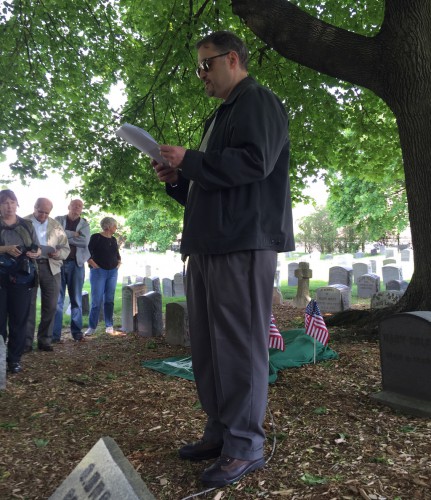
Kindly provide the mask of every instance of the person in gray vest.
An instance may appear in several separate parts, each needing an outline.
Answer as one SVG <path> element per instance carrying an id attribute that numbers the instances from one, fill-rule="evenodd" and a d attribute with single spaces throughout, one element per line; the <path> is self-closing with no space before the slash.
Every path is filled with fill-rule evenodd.
<path id="1" fill-rule="evenodd" d="M 49 216 L 54 205 L 48 198 L 38 198 L 35 203 L 33 214 L 24 217 L 31 221 L 35 229 L 43 253 L 37 260 L 39 279 L 39 286 L 41 294 L 41 316 L 37 334 L 38 350 L 53 351 L 51 343 L 53 327 L 61 283 L 61 268 L 70 251 L 68 240 L 63 227 L 54 219 Z M 25 352 L 32 352 L 35 329 L 37 292 L 38 288 L 34 286 L 33 291 L 29 317 L 27 323 Z"/>
<path id="2" fill-rule="evenodd" d="M 54 322 L 53 337 L 52 342 L 60 342 L 63 320 L 63 311 L 66 286 L 69 294 L 71 309 L 71 335 L 75 341 L 84 341 L 82 329 L 83 324 L 82 319 L 82 291 L 85 278 L 85 264 L 90 256 L 88 245 L 90 237 L 90 230 L 88 222 L 81 215 L 83 208 L 83 202 L 79 199 L 73 199 L 68 206 L 68 214 L 63 216 L 59 216 L 55 218 L 63 228 L 67 236 L 70 248 L 70 252 L 68 256 L 65 260 L 61 269 L 61 286 L 57 305 L 57 309 Z"/>
<path id="3" fill-rule="evenodd" d="M 186 289 L 193 368 L 199 398 L 207 419 L 202 439 L 180 448 L 180 458 L 192 460 L 218 459 L 200 475 L 203 484 L 210 487 L 219 487 L 238 481 L 243 475 L 263 467 L 265 436 L 263 425 L 267 405 L 269 324 L 271 316 L 273 286 L 278 252 L 292 251 L 294 246 L 289 174 L 289 153 L 288 116 L 282 103 L 270 90 L 258 84 L 247 72 L 248 53 L 244 43 L 230 31 L 213 32 L 198 42 L 198 76 L 203 83 L 207 96 L 221 99 L 222 103 L 206 123 L 199 151 L 171 145 L 159 146 L 164 163 L 152 163 L 160 181 L 166 182 L 166 193 L 185 206 L 181 252 L 188 257 Z"/>

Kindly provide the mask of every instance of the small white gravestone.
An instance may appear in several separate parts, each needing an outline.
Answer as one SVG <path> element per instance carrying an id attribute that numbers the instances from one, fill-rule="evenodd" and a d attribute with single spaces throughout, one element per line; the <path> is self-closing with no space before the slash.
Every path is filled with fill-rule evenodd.
<path id="1" fill-rule="evenodd" d="M 155 500 L 140 476 L 135 470 L 112 438 L 104 437 L 99 440 L 65 480 L 49 498 L 49 500 L 120 500 Z"/>
<path id="2" fill-rule="evenodd" d="M 298 279 L 296 275 L 295 276 L 295 272 L 299 267 L 299 263 L 297 262 L 290 262 L 288 265 L 288 286 L 297 286 L 298 282 Z"/>
<path id="3" fill-rule="evenodd" d="M 382 267 L 382 276 L 384 284 L 385 284 L 390 281 L 395 280 L 401 280 L 403 279 L 401 267 L 397 266 L 390 265 L 386 265 Z"/>
<path id="4" fill-rule="evenodd" d="M 328 285 L 339 284 L 347 286 L 352 288 L 353 280 L 353 268 L 350 266 L 334 266 L 329 269 L 329 276 Z"/>
<path id="5" fill-rule="evenodd" d="M 138 296 L 143 295 L 148 291 L 146 286 L 142 283 L 137 283 L 137 284 L 122 286 L 122 330 L 127 333 L 135 331 L 136 316 L 138 311 L 137 300 Z"/>
<path id="6" fill-rule="evenodd" d="M 371 273 L 371 266 L 367 263 L 361 262 L 357 262 L 359 263 L 354 263 L 352 266 L 353 271 L 354 283 L 358 284 L 358 278 L 363 275 Z"/>
<path id="7" fill-rule="evenodd" d="M 335 284 L 325 287 L 321 287 L 316 290 L 316 300 L 322 313 L 337 313 L 349 309 L 351 300 L 351 289 L 347 285 Z"/>

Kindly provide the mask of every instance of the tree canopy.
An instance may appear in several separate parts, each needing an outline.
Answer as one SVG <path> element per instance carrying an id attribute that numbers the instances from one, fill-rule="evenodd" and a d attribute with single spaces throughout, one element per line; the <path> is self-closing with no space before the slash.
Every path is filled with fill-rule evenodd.
<path id="1" fill-rule="evenodd" d="M 121 1 L 77 0 L 73 2 L 15 0 L 4 3 L 0 19 L 1 65 L 1 135 L 0 150 L 15 149 L 19 156 L 11 169 L 22 177 L 47 176 L 50 169 L 62 171 L 65 176 L 81 176 L 82 182 L 81 196 L 89 203 L 97 204 L 110 211 L 125 213 L 141 199 L 179 211 L 161 192 L 164 188 L 156 180 L 148 160 L 132 147 L 124 144 L 115 135 L 116 128 L 126 121 L 146 128 L 160 143 L 171 143 L 197 148 L 203 121 L 219 103 L 206 97 L 194 71 L 196 64 L 195 42 L 202 36 L 215 29 L 232 29 L 247 42 L 250 52 L 250 72 L 257 80 L 273 89 L 285 103 L 291 118 L 292 163 L 291 176 L 294 201 L 300 201 L 307 177 L 340 173 L 379 182 L 381 176 L 402 176 L 401 158 L 394 117 L 386 105 L 371 92 L 317 72 L 285 58 L 249 30 L 226 1 L 191 3 L 148 0 Z M 296 5 L 323 20 L 365 36 L 377 34 L 383 18 L 383 1 L 371 0 L 352 3 L 339 0 L 301 2 Z M 127 101 L 121 110 L 112 110 L 106 96 L 114 84 L 124 82 Z M 265 16 L 264 4 L 257 14 Z"/>

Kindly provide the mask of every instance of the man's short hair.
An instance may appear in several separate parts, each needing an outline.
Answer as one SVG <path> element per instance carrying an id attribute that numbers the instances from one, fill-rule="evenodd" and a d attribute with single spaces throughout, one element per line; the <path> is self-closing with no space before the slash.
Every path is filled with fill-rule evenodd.
<path id="1" fill-rule="evenodd" d="M 239 58 L 240 64 L 247 71 L 248 63 L 248 50 L 243 41 L 235 34 L 229 31 L 216 31 L 206 36 L 196 43 L 196 49 L 199 49 L 200 47 L 211 43 L 220 50 L 220 53 L 233 51 L 237 53 Z"/>

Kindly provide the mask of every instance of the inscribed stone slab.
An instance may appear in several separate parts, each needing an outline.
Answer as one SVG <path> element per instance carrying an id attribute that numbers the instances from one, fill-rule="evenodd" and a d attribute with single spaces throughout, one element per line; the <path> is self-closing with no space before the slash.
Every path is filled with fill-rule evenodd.
<path id="1" fill-rule="evenodd" d="M 401 280 L 403 279 L 401 267 L 397 266 L 389 265 L 387 265 L 382 267 L 382 273 L 383 281 L 385 284 L 390 281 L 395 280 Z"/>
<path id="2" fill-rule="evenodd" d="M 147 292 L 146 286 L 142 283 L 137 283 L 137 284 L 122 286 L 122 330 L 127 333 L 135 331 L 135 317 L 138 311 L 137 302 L 138 296 L 143 295 Z"/>
<path id="3" fill-rule="evenodd" d="M 382 291 L 378 292 L 371 297 L 371 306 L 370 304 L 371 309 L 378 309 L 382 308 L 389 307 L 396 304 L 402 296 L 404 292 L 393 290 L 388 291 Z"/>
<path id="4" fill-rule="evenodd" d="M 162 298 L 160 293 L 153 291 L 137 297 L 137 304 L 138 308 L 137 317 L 137 330 L 139 335 L 147 337 L 161 336 L 163 331 L 162 306 Z"/>
<path id="5" fill-rule="evenodd" d="M 183 273 L 176 273 L 174 276 L 174 285 L 173 289 L 174 293 L 174 296 L 178 297 L 179 296 L 184 296 L 185 294 L 184 280 Z"/>
<path id="6" fill-rule="evenodd" d="M 297 262 L 290 262 L 288 265 L 288 286 L 297 286 L 298 282 L 298 279 L 296 275 L 295 276 L 295 272 L 299 267 L 299 263 Z"/>
<path id="7" fill-rule="evenodd" d="M 173 281 L 169 278 L 163 278 L 162 283 L 163 291 L 163 295 L 166 297 L 172 297 L 173 295 Z"/>
<path id="8" fill-rule="evenodd" d="M 424 382 L 431 380 L 431 311 L 418 311 L 397 314 L 383 320 L 379 326 L 380 348 L 382 371 L 382 379 L 383 393 L 397 394 L 411 399 L 410 404 L 415 400 L 421 400 L 429 406 L 427 416 L 431 415 L 431 384 Z M 412 414 L 420 414 L 427 406 L 421 405 L 418 409 L 414 403 L 410 409 Z M 389 404 L 387 397 L 381 397 L 381 401 Z"/>
<path id="9" fill-rule="evenodd" d="M 329 276 L 328 285 L 339 284 L 351 287 L 353 282 L 353 268 L 349 266 L 334 266 L 329 269 Z"/>
<path id="10" fill-rule="evenodd" d="M 351 296 L 351 288 L 345 285 L 334 284 L 326 287 L 321 287 L 316 290 L 316 300 L 322 313 L 334 313 L 346 310 L 350 308 Z"/>
<path id="11" fill-rule="evenodd" d="M 357 262 L 359 263 L 354 263 L 352 266 L 353 271 L 354 283 L 358 283 L 358 278 L 366 274 L 371 273 L 371 268 L 369 264 L 367 263 L 361 262 Z"/>
<path id="12" fill-rule="evenodd" d="M 166 306 L 166 342 L 172 345 L 181 345 L 186 347 L 190 347 L 190 337 L 188 321 L 188 317 L 187 302 L 181 302 L 179 303 L 168 303 Z"/>
<path id="13" fill-rule="evenodd" d="M 396 290 L 404 292 L 407 288 L 409 283 L 405 281 L 401 280 L 392 280 L 387 283 L 386 284 L 386 290 Z"/>
<path id="14" fill-rule="evenodd" d="M 49 498 L 49 500 L 119 500 L 156 500 L 141 478 L 124 455 L 114 440 L 109 437 L 104 437 L 99 440 L 65 480 Z"/>
<path id="15" fill-rule="evenodd" d="M 376 293 L 380 291 L 380 278 L 378 275 L 369 273 L 370 274 L 365 274 L 359 277 L 357 281 L 357 289 L 359 298 L 370 298 Z"/>

